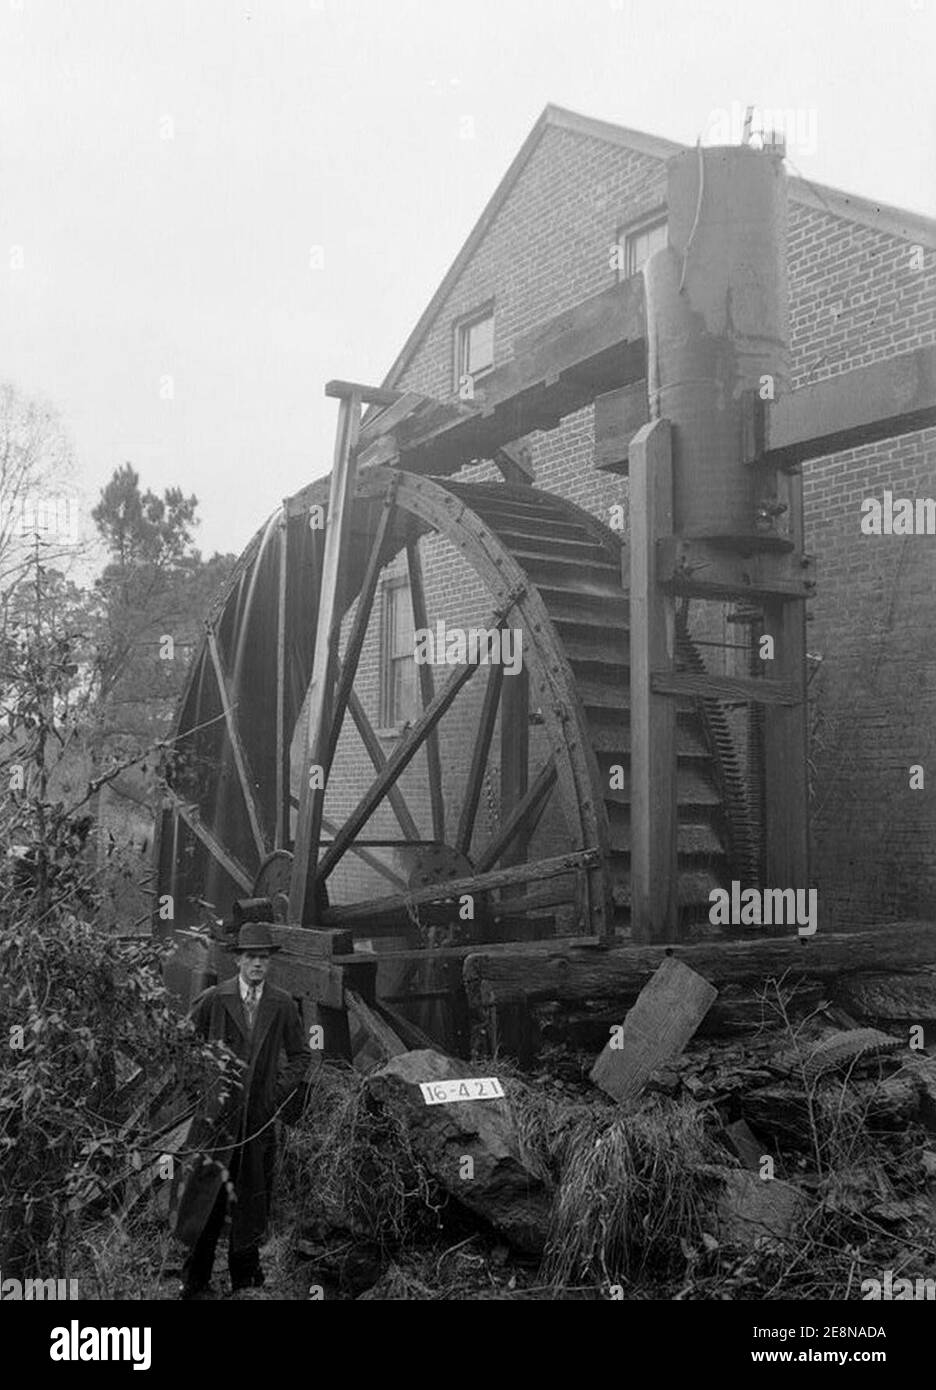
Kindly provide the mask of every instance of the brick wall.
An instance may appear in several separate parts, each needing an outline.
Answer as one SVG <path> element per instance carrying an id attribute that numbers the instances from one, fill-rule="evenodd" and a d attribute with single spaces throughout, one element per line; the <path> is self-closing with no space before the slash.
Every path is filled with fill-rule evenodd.
<path id="1" fill-rule="evenodd" d="M 860 501 L 889 487 L 899 496 L 936 495 L 936 452 L 932 435 L 919 434 L 806 465 L 807 545 L 819 557 L 819 589 L 809 630 L 809 650 L 822 659 L 811 689 L 814 738 L 814 864 L 825 921 L 848 922 L 927 911 L 936 877 L 936 840 L 931 791 L 909 791 L 907 767 L 932 755 L 936 726 L 936 662 L 926 650 L 936 615 L 935 537 L 861 537 Z M 615 282 L 608 251 L 622 225 L 661 203 L 666 188 L 663 162 L 565 129 L 549 127 L 407 365 L 399 385 L 450 400 L 454 394 L 454 336 L 457 320 L 491 298 L 495 307 L 495 361 L 510 359 L 516 336 Z M 789 248 L 794 385 L 805 385 L 936 340 L 936 253 L 927 249 L 922 270 L 912 244 L 885 231 L 854 224 L 831 211 L 790 202 Z M 557 492 L 607 521 L 611 504 L 626 501 L 626 481 L 598 473 L 593 468 L 592 413 L 590 407 L 530 441 L 538 486 Z M 478 618 L 485 597 L 481 586 L 438 539 L 422 542 L 430 621 L 443 612 L 450 623 Z M 454 822 L 481 694 L 480 682 L 464 693 L 464 718 L 445 743 L 447 800 Z M 357 680 L 358 693 L 376 722 L 378 661 L 376 624 L 372 624 Z M 329 803 L 367 775 L 366 755 L 348 738 Z M 428 835 L 430 823 L 422 758 L 403 783 L 411 806 Z"/>

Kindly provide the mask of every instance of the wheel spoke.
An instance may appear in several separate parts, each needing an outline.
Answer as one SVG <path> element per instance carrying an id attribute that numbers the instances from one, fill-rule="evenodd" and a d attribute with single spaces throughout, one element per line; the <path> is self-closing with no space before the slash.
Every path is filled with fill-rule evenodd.
<path id="1" fill-rule="evenodd" d="M 482 784 L 494 731 L 501 694 L 504 665 L 497 663 L 491 666 L 481 711 L 455 844 L 455 849 L 468 856 L 472 840 Z"/>
<path id="2" fill-rule="evenodd" d="M 539 821 L 555 784 L 557 775 L 555 760 L 551 755 L 525 794 L 516 805 L 504 824 L 476 860 L 476 867 L 479 872 L 487 872 L 502 860 L 511 843 L 520 835 L 531 836 Z"/>
<path id="3" fill-rule="evenodd" d="M 433 728 L 427 736 L 426 743 L 433 831 L 434 839 L 445 843 L 444 804 L 442 788 L 441 764 L 437 729 Z M 406 550 L 414 624 L 414 630 L 427 630 L 429 626 L 425 598 L 425 591 L 417 540 L 411 540 L 407 545 Z M 424 662 L 418 668 L 422 707 L 424 711 L 431 705 L 435 692 L 431 665 Z"/>
<path id="4" fill-rule="evenodd" d="M 270 847 L 261 825 L 260 814 L 248 774 L 246 756 L 236 723 L 229 689 L 222 665 L 215 632 L 209 627 L 207 635 L 208 646 L 223 711 L 234 762 L 259 858 L 263 860 Z"/>
<path id="5" fill-rule="evenodd" d="M 467 663 L 455 668 L 430 705 L 400 740 L 373 784 L 364 795 L 319 863 L 317 877 L 324 879 L 348 849 L 353 839 L 423 744 L 463 687 L 478 669 L 477 664 Z"/>
<path id="6" fill-rule="evenodd" d="M 367 566 L 337 683 L 325 764 L 326 780 L 330 771 L 355 677 L 372 610 L 389 528 L 395 511 L 395 485 L 391 484 L 384 502 Z"/>
<path id="7" fill-rule="evenodd" d="M 238 883 L 245 892 L 251 892 L 253 880 L 251 876 L 242 864 L 220 844 L 214 835 L 193 812 L 193 808 L 188 806 L 169 788 L 168 794 L 181 820 L 232 878 Z"/>
<path id="8" fill-rule="evenodd" d="M 365 711 L 358 698 L 352 690 L 348 696 L 348 709 L 362 739 L 375 771 L 379 774 L 385 768 L 387 760 L 376 734 Z M 397 784 L 391 784 L 387 790 L 387 797 L 403 834 L 407 840 L 415 841 L 421 839 L 419 830 L 407 804 L 401 789 Z"/>

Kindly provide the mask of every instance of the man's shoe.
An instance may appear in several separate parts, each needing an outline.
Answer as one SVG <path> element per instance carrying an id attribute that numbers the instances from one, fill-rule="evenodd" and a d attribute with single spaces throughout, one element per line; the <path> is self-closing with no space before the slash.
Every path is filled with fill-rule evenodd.
<path id="1" fill-rule="evenodd" d="M 179 1286 L 178 1299 L 182 1301 L 188 1301 L 207 1300 L 215 1297 L 215 1291 L 210 1283 L 197 1285 L 183 1283 Z"/>
<path id="2" fill-rule="evenodd" d="M 236 1282 L 232 1281 L 232 1293 L 251 1288 L 262 1288 L 265 1282 L 265 1275 L 262 1269 L 258 1268 L 253 1274 L 243 1277 Z"/>

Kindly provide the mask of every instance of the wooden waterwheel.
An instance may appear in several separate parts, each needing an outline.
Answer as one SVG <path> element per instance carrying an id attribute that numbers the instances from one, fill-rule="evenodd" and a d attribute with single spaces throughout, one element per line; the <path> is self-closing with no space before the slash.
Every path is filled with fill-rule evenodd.
<path id="1" fill-rule="evenodd" d="M 326 784 L 314 867 L 315 925 L 351 928 L 360 939 L 402 935 L 415 945 L 576 933 L 609 935 L 627 927 L 629 898 L 628 598 L 621 582 L 620 540 L 590 514 L 555 495 L 521 485 L 455 482 L 377 466 L 362 471 L 350 503 L 336 611 L 342 616 L 327 705 Z M 311 679 L 322 584 L 327 484 L 318 483 L 288 501 L 254 537 L 210 620 L 181 702 L 157 851 L 159 895 L 171 895 L 175 928 L 227 915 L 236 898 L 268 896 L 285 922 L 297 870 L 293 853 L 304 768 L 301 732 Z M 684 922 L 706 915 L 710 889 L 725 879 L 731 827 L 727 818 L 724 751 L 700 702 L 683 701 L 677 715 L 679 896 Z M 414 629 L 508 629 L 522 634 L 522 672 L 510 675 L 498 662 L 409 665 L 418 687 L 411 720 L 389 733 L 381 727 L 380 649 L 385 588 L 395 575 L 409 582 Z"/>

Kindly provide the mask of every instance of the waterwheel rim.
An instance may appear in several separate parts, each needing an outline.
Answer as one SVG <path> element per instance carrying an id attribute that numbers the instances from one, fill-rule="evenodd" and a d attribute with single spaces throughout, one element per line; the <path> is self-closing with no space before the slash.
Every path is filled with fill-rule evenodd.
<path id="1" fill-rule="evenodd" d="M 176 928 L 204 920 L 205 911 L 225 917 L 234 898 L 255 893 L 265 865 L 290 849 L 296 784 L 296 728 L 311 675 L 324 531 L 309 526 L 314 507 L 321 511 L 326 494 L 319 482 L 288 501 L 253 538 L 213 614 L 182 698 L 158 850 L 160 902 L 170 896 Z M 550 529 L 540 549 L 562 546 L 588 561 L 567 567 L 599 578 L 560 592 L 587 601 L 597 592 L 625 642 L 627 597 L 620 585 L 618 540 L 595 518 L 552 494 L 533 489 L 446 481 L 375 467 L 360 476 L 350 522 L 355 543 L 342 604 L 346 622 L 374 565 L 375 542 L 384 527 L 378 575 L 404 550 L 418 554 L 422 537 L 435 535 L 461 557 L 480 583 L 493 611 L 522 633 L 523 659 L 552 766 L 550 798 L 562 808 L 568 830 L 567 851 L 584 856 L 570 882 L 569 903 L 577 930 L 607 933 L 617 904 L 625 900 L 626 849 L 614 848 L 609 814 L 618 810 L 608 787 L 608 772 L 581 689 L 581 665 L 569 659 L 544 587 L 516 556 L 507 540 L 542 525 Z M 455 822 L 451 805 L 443 838 L 457 839 L 460 853 L 490 873 L 490 854 Z M 718 794 L 712 777 L 714 815 L 707 846 L 710 882 L 723 879 L 716 862 L 724 851 L 715 828 Z M 323 910 L 323 924 L 349 924 L 347 894 Z M 326 842 L 340 836 L 343 824 L 328 812 L 334 769 L 325 802 Z M 401 896 L 400 873 L 382 876 L 387 897 Z M 426 840 L 439 839 L 435 807 L 429 825 L 417 824 Z M 616 672 L 627 678 L 624 646 L 612 654 Z M 336 868 L 327 842 L 322 850 L 329 884 Z M 351 856 L 361 865 L 360 832 L 351 845 Z M 545 773 L 541 765 L 529 767 L 529 784 Z M 379 621 L 371 592 L 368 623 Z M 335 752 L 339 767 L 343 726 L 336 737 Z M 412 841 L 412 820 L 400 843 Z M 707 890 L 704 872 L 696 896 Z M 458 696 L 445 717 L 458 711 Z"/>

